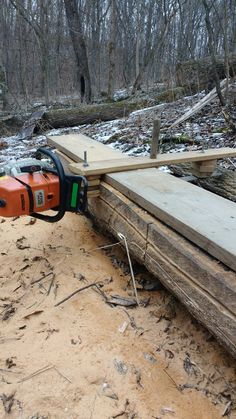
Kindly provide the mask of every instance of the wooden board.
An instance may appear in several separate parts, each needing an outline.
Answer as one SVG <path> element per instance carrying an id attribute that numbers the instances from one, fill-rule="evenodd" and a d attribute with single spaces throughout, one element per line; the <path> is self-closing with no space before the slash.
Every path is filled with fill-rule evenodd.
<path id="1" fill-rule="evenodd" d="M 112 233 L 119 240 L 118 233 L 125 234 L 131 255 L 141 263 L 177 297 L 200 322 L 204 324 L 231 353 L 236 358 L 236 274 L 216 260 L 160 221 L 157 220 L 114 188 L 103 181 L 100 188 L 100 197 L 90 201 L 89 208 L 90 212 L 101 231 Z"/>
<path id="2" fill-rule="evenodd" d="M 124 155 L 122 153 L 94 140 L 87 136 L 82 134 L 67 134 L 69 135 L 52 136 L 48 136 L 47 138 L 49 145 L 53 146 L 76 162 L 82 162 L 84 159 L 84 151 L 87 151 L 87 156 L 88 162 L 98 161 L 106 159 L 121 159 Z"/>
<path id="3" fill-rule="evenodd" d="M 173 176 L 159 171 L 155 169 L 148 169 L 136 171 L 118 173 L 111 175 L 107 175 L 105 179 L 107 182 L 150 213 L 208 252 L 208 253 L 236 271 L 236 204 L 205 190 L 177 178 Z"/>
<path id="4" fill-rule="evenodd" d="M 220 149 L 209 149 L 204 152 L 200 151 L 175 153 L 161 154 L 155 159 L 151 159 L 147 157 L 133 157 L 111 160 L 102 160 L 91 163 L 88 167 L 83 167 L 83 164 L 77 163 L 70 164 L 71 171 L 77 174 L 81 174 L 86 176 L 91 175 L 102 175 L 108 173 L 112 173 L 130 170 L 135 170 L 141 168 L 148 168 L 171 164 L 187 162 L 208 161 L 229 157 L 236 156 L 236 149 L 230 148 L 222 148 Z"/>

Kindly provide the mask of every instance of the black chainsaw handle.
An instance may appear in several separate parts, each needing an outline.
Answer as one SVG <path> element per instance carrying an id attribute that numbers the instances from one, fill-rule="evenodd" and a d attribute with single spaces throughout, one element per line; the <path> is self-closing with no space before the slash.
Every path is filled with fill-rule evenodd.
<path id="1" fill-rule="evenodd" d="M 59 206 L 57 207 L 58 211 L 56 215 L 52 216 L 44 215 L 40 213 L 31 213 L 32 216 L 41 220 L 52 223 L 56 222 L 62 219 L 65 214 L 66 210 L 66 178 L 63 166 L 59 158 L 52 151 L 45 148 L 39 148 L 36 153 L 36 158 L 37 158 L 39 154 L 41 156 L 42 154 L 49 157 L 53 162 L 55 166 L 56 170 L 52 170 L 52 172 L 56 174 L 59 178 L 60 197 L 59 198 Z"/>

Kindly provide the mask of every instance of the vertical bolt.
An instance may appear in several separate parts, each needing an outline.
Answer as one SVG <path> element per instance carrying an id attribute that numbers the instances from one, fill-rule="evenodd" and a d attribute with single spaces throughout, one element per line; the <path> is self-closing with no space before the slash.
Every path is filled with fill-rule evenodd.
<path id="1" fill-rule="evenodd" d="M 84 159 L 83 166 L 85 167 L 89 166 L 87 159 L 87 151 L 84 151 Z"/>

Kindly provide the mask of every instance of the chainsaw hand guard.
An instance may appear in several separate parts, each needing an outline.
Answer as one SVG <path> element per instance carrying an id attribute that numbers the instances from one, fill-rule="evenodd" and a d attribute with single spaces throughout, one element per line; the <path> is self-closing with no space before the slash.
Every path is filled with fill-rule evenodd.
<path id="1" fill-rule="evenodd" d="M 56 174 L 59 178 L 59 184 L 60 186 L 59 191 L 60 195 L 59 200 L 59 206 L 55 209 L 58 211 L 56 215 L 52 216 L 45 215 L 40 213 L 33 212 L 31 215 L 37 218 L 50 223 L 56 222 L 62 219 L 66 211 L 75 212 L 85 212 L 87 208 L 87 181 L 85 177 L 79 176 L 69 176 L 65 174 L 63 166 L 61 162 L 57 156 L 50 150 L 43 148 L 39 148 L 36 153 L 36 158 L 39 159 L 43 155 L 49 157 L 53 162 L 55 166 L 55 172 L 52 168 L 52 173 Z"/>

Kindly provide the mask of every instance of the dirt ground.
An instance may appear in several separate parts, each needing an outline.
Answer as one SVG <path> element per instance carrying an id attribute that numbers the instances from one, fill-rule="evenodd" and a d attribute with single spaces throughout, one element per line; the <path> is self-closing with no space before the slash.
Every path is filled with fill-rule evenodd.
<path id="1" fill-rule="evenodd" d="M 48 418 L 85 419 L 132 418 L 146 419 L 157 418 L 198 419 L 216 419 L 224 416 L 236 419 L 235 406 L 236 383 L 234 361 L 218 344 L 210 334 L 190 316 L 184 308 L 146 272 L 140 267 L 134 264 L 141 307 L 111 306 L 105 299 L 117 295 L 133 299 L 131 282 L 125 253 L 117 246 L 106 249 L 96 249 L 114 242 L 94 230 L 91 221 L 78 215 L 69 214 L 57 224 L 47 224 L 27 217 L 13 220 L 0 220 L 1 237 L 0 310 L 0 418 L 44 419 Z M 55 305 L 74 291 L 95 282 L 99 285 L 88 288 L 59 305 Z"/>

